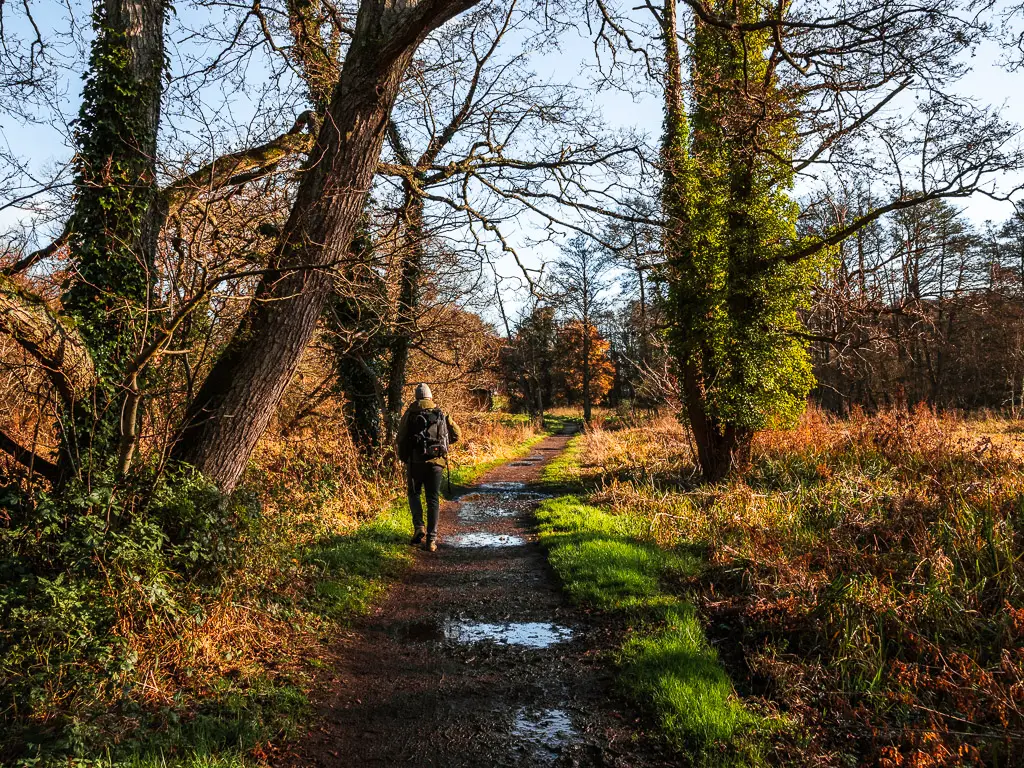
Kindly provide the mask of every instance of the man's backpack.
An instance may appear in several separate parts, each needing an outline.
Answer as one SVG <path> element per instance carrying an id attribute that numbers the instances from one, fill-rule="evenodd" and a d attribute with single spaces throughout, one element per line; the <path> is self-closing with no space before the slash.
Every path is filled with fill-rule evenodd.
<path id="1" fill-rule="evenodd" d="M 416 463 L 422 463 L 430 460 L 447 456 L 449 448 L 449 438 L 446 418 L 443 412 L 438 408 L 417 411 L 410 416 L 409 429 L 409 441 L 411 460 Z"/>

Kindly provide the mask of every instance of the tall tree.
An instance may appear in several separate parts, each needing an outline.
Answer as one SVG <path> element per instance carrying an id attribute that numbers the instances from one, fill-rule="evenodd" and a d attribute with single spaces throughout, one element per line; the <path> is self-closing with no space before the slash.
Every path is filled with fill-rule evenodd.
<path id="1" fill-rule="evenodd" d="M 383 299 L 387 292 L 382 278 L 375 268 L 372 237 L 364 228 L 352 242 L 352 263 L 339 270 L 334 292 L 326 310 L 326 339 L 333 354 L 335 390 L 345 398 L 344 409 L 353 443 L 362 457 L 367 460 L 378 455 L 386 434 L 383 420 L 385 401 L 381 383 L 387 359 L 386 305 Z"/>
<path id="2" fill-rule="evenodd" d="M 187 412 L 173 455 L 178 460 L 193 466 L 227 490 L 234 488 L 258 439 L 263 434 L 305 349 L 315 330 L 331 288 L 330 269 L 348 260 L 349 249 L 380 155 L 390 114 L 403 76 L 419 43 L 434 29 L 473 4 L 476 0 L 421 0 L 396 6 L 377 0 L 365 0 L 360 5 L 354 32 L 326 117 L 306 167 L 269 274 L 263 277 L 237 332 L 213 368 Z"/>
<path id="3" fill-rule="evenodd" d="M 138 441 L 147 372 L 192 311 L 230 275 L 208 273 L 196 284 L 194 294 L 179 304 L 165 303 L 168 293 L 158 286 L 158 236 L 165 225 L 200 196 L 226 188 L 237 189 L 286 157 L 307 151 L 312 145 L 307 116 L 301 116 L 287 133 L 260 145 L 220 157 L 162 187 L 157 187 L 157 145 L 166 59 L 163 40 L 167 4 L 145 0 L 111 0 L 95 5 L 95 32 L 79 118 L 73 134 L 77 148 L 71 212 L 61 234 L 44 247 L 24 254 L 0 270 L 0 328 L 41 364 L 56 394 L 59 467 L 8 439 L 12 454 L 38 472 L 65 483 L 78 478 L 90 485 L 109 484 L 129 469 Z M 24 277 L 35 268 L 41 275 L 64 272 L 60 310 L 42 280 Z"/>
<path id="4" fill-rule="evenodd" d="M 609 244 L 613 260 L 626 270 L 619 281 L 621 293 L 632 296 L 635 301 L 636 319 L 635 328 L 638 338 L 636 359 L 632 361 L 635 366 L 641 369 L 650 365 L 654 345 L 651 309 L 657 290 L 657 270 L 662 260 L 660 227 L 653 223 L 657 213 L 650 201 L 643 198 L 637 198 L 630 201 L 629 211 L 648 216 L 653 222 L 648 223 L 629 218 L 612 221 L 603 239 Z"/>
<path id="5" fill-rule="evenodd" d="M 802 342 L 792 335 L 800 326 L 796 310 L 814 275 L 812 262 L 791 265 L 778 258 L 780 244 L 794 240 L 797 209 L 784 194 L 792 179 L 793 120 L 790 99 L 768 67 L 765 55 L 770 39 L 770 32 L 731 34 L 697 20 L 691 61 L 693 100 L 690 147 L 666 148 L 667 156 L 686 152 L 682 198 L 684 230 L 674 234 L 681 242 L 668 242 L 668 279 L 673 310 L 673 349 L 681 370 L 689 419 L 706 476 L 717 479 L 747 459 L 752 432 L 789 423 L 800 413 L 812 382 L 809 360 Z M 717 9 L 743 24 L 759 19 L 755 3 L 729 4 Z"/>
<path id="6" fill-rule="evenodd" d="M 981 35 L 982 27 L 953 0 L 935 0 L 927 5 L 858 3 L 836 15 L 816 16 L 814 7 L 683 0 L 692 13 L 694 29 L 689 64 L 690 116 L 687 112 L 675 3 L 647 7 L 658 23 L 664 49 L 662 79 L 666 118 L 662 155 L 666 274 L 670 289 L 666 315 L 704 476 L 713 480 L 746 463 L 755 430 L 789 424 L 799 413 L 812 380 L 797 310 L 806 305 L 815 274 L 836 246 L 888 213 L 943 199 L 993 191 L 991 175 L 1020 166 L 1020 153 L 1009 144 L 1013 129 L 991 111 L 949 96 L 948 87 L 964 72 L 957 55 Z M 813 170 L 820 176 L 843 179 L 852 172 L 874 174 L 872 207 L 816 235 L 796 228 L 800 210 L 790 198 L 795 176 Z M 923 96 L 909 118 L 894 118 L 885 110 L 911 88 Z M 831 204 L 827 182 L 804 199 L 804 212 Z M 939 28 L 923 22 L 937 13 L 950 20 Z M 906 166 L 915 160 L 921 165 L 911 174 Z"/>
<path id="7" fill-rule="evenodd" d="M 614 382 L 614 366 L 609 355 L 610 344 L 601 334 L 597 326 L 593 324 L 585 324 L 578 320 L 571 320 L 558 328 L 555 341 L 554 378 L 566 402 L 571 405 L 582 401 L 586 411 L 606 397 L 611 390 Z"/>
<path id="8" fill-rule="evenodd" d="M 62 299 L 95 359 L 98 385 L 90 398 L 75 401 L 71 409 L 70 434 L 64 442 L 62 460 L 66 474 L 75 474 L 84 463 L 94 473 L 116 462 L 123 471 L 130 459 L 138 424 L 137 374 L 128 370 L 146 342 L 147 311 L 151 303 L 158 236 L 163 219 L 156 177 L 157 138 L 165 61 L 163 36 L 166 7 L 164 0 L 108 0 L 96 6 L 93 44 L 77 135 L 78 144 L 75 210 L 70 225 L 69 244 L 75 255 L 76 278 Z"/>

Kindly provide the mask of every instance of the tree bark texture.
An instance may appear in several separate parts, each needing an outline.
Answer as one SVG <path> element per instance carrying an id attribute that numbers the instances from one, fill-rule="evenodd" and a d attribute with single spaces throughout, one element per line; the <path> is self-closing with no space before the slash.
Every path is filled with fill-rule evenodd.
<path id="1" fill-rule="evenodd" d="M 432 29 L 473 4 L 475 0 L 439 0 L 392 4 L 375 0 L 360 4 L 355 34 L 314 149 L 306 165 L 294 205 L 279 246 L 276 273 L 267 275 L 262 281 L 233 338 L 204 383 L 186 415 L 172 456 L 195 467 L 228 492 L 236 485 L 255 446 L 268 425 L 316 327 L 331 289 L 331 268 L 346 260 L 381 151 L 389 117 L 404 73 L 418 44 Z"/>
<path id="2" fill-rule="evenodd" d="M 717 423 L 708 417 L 704 405 L 706 398 L 702 384 L 702 376 L 694 361 L 688 359 L 683 365 L 683 382 L 685 403 L 698 454 L 697 459 L 705 480 L 715 482 L 723 479 L 735 471 L 743 470 L 749 465 L 754 434 L 751 430 L 744 429 L 731 425 Z"/>

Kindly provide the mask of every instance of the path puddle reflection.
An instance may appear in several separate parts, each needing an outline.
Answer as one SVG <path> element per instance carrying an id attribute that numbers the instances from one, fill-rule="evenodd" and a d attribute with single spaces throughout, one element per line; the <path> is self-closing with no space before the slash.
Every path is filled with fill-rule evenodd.
<path id="1" fill-rule="evenodd" d="M 545 763 L 552 763 L 556 761 L 564 747 L 578 740 L 578 733 L 573 726 L 568 713 L 560 709 L 533 710 L 524 708 L 517 713 L 512 725 L 512 736 L 518 743 L 519 748 L 535 761 Z"/>
<path id="2" fill-rule="evenodd" d="M 566 627 L 546 622 L 491 623 L 454 620 L 448 620 L 442 629 L 447 640 L 466 644 L 489 641 L 504 645 L 516 645 L 531 648 L 546 648 L 572 638 L 572 630 Z"/>
<path id="3" fill-rule="evenodd" d="M 458 510 L 458 517 L 465 522 L 478 522 L 494 518 L 505 518 L 514 516 L 517 511 L 508 505 L 497 505 L 493 497 L 479 497 L 488 501 L 463 501 Z"/>
<path id="4" fill-rule="evenodd" d="M 502 501 L 523 501 L 528 502 L 551 498 L 548 494 L 539 493 L 531 490 L 527 490 L 525 483 L 495 482 L 478 486 L 457 499 L 461 502 L 472 501 L 476 502 L 488 499 L 496 499 Z"/>
<path id="5" fill-rule="evenodd" d="M 526 543 L 524 539 L 517 536 L 483 532 L 472 532 L 455 535 L 449 540 L 451 546 L 459 548 L 495 548 L 521 546 Z"/>

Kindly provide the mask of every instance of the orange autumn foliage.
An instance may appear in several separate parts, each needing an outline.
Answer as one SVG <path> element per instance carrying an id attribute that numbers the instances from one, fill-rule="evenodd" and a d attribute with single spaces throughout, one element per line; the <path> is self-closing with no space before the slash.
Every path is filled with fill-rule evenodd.
<path id="1" fill-rule="evenodd" d="M 571 321 L 558 329 L 555 344 L 555 376 L 560 395 L 570 404 L 582 401 L 584 381 L 584 324 L 579 321 Z M 614 366 L 609 356 L 610 343 L 602 337 L 597 327 L 592 324 L 586 324 L 589 336 L 590 390 L 592 403 L 600 403 L 611 389 L 614 381 Z"/>

